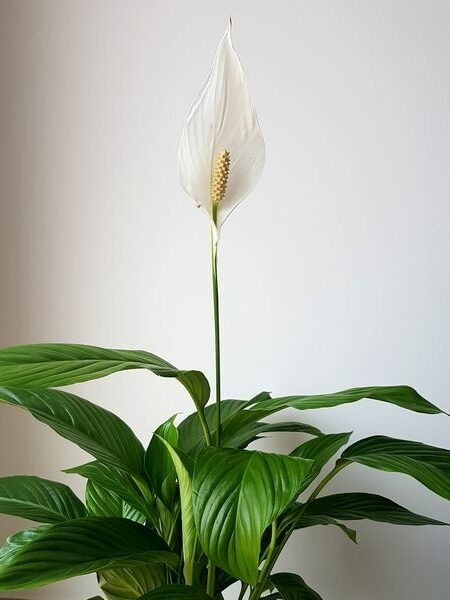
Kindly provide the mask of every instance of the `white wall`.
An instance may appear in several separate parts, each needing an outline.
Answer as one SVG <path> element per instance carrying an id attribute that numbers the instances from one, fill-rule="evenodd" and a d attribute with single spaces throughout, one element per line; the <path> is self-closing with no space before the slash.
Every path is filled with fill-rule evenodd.
<path id="1" fill-rule="evenodd" d="M 113 347 L 149 349 L 184 368 L 199 368 L 213 376 L 208 223 L 178 186 L 175 164 L 177 145 L 185 111 L 206 73 L 230 13 L 234 17 L 234 40 L 247 73 L 267 145 L 267 163 L 262 181 L 251 198 L 236 211 L 223 230 L 221 254 L 224 396 L 245 398 L 265 388 L 278 394 L 332 391 L 358 385 L 409 383 L 438 405 L 449 410 L 450 290 L 449 280 L 450 120 L 450 4 L 447 0 L 237 1 L 2 0 L 0 4 L 0 176 L 1 220 L 0 253 L 0 342 L 5 345 L 42 341 L 82 342 Z M 337 531 L 317 527 L 297 535 L 281 566 L 298 571 L 328 600 L 448 600 L 449 535 L 443 528 L 410 528 L 358 522 L 360 547 L 354 547 Z M 137 371 L 79 386 L 77 392 L 117 412 L 133 426 L 144 442 L 158 423 L 173 413 L 193 410 L 188 399 L 176 383 Z M 81 493 L 81 482 L 58 471 L 84 461 L 84 455 L 24 414 L 2 407 L 0 446 L 2 473 L 30 473 L 74 482 Z M 379 433 L 449 446 L 448 423 L 444 417 L 418 415 L 366 400 L 356 405 L 297 415 L 330 432 L 354 429 L 354 439 Z M 352 466 L 335 480 L 328 490 L 372 491 L 386 495 L 414 510 L 449 521 L 448 505 L 408 478 Z M 95 593 L 93 576 L 16 595 L 26 598 L 81 600 Z M 18 519 L 1 519 L 2 537 L 22 525 Z M 279 451 L 288 444 L 276 438 L 265 446 Z"/>

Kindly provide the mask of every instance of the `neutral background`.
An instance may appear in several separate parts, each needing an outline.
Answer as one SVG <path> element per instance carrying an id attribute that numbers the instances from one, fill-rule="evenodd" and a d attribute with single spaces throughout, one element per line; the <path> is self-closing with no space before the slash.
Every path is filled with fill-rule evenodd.
<path id="1" fill-rule="evenodd" d="M 212 377 L 213 349 L 209 273 L 209 232 L 206 218 L 181 191 L 176 176 L 176 151 L 185 111 L 204 78 L 230 13 L 234 21 L 234 41 L 246 71 L 267 144 L 267 165 L 255 193 L 233 215 L 222 232 L 221 259 L 224 397 L 249 397 L 264 389 L 277 394 L 326 392 L 359 385 L 410 383 L 433 402 L 449 410 L 450 291 L 449 276 L 450 235 L 450 3 L 446 0 L 262 1 L 0 0 L 0 281 L 0 341 L 3 345 L 62 341 L 151 350 L 183 368 L 200 368 Z M 444 528 L 413 528 L 358 522 L 360 546 L 354 546 L 336 529 L 316 527 L 297 535 L 281 564 L 284 569 L 298 570 L 328 600 L 448 600 L 450 538 Z M 192 411 L 188 397 L 175 383 L 143 372 L 129 372 L 77 387 L 79 393 L 122 415 L 145 443 L 157 424 L 172 414 Z M 87 460 L 85 455 L 24 414 L 3 406 L 1 410 L 1 474 L 36 474 L 72 483 L 82 495 L 82 481 L 59 471 Z M 380 433 L 449 447 L 449 422 L 442 416 L 421 416 L 370 400 L 355 405 L 297 415 L 329 432 L 354 430 L 354 439 Z M 449 505 L 406 477 L 353 466 L 338 476 L 328 490 L 369 491 L 384 494 L 418 512 L 450 521 Z M 93 576 L 15 595 L 25 598 L 83 600 L 96 592 Z M 274 438 L 264 446 L 275 451 L 292 448 L 299 438 Z M 25 524 L 17 519 L 0 520 L 2 538 Z"/>

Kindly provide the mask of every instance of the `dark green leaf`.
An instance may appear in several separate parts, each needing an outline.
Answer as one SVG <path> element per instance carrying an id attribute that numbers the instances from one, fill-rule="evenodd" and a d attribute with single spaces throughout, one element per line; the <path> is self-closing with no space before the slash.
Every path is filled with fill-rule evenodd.
<path id="1" fill-rule="evenodd" d="M 177 427 L 179 435 L 178 447 L 184 452 L 189 455 L 197 446 L 204 446 L 204 435 L 197 412 L 194 412 L 184 419 Z M 231 415 L 238 411 L 245 403 L 243 400 L 221 400 L 221 417 L 222 421 L 227 419 Z M 205 407 L 204 412 L 208 426 L 211 432 L 214 432 L 216 428 L 216 422 L 217 408 L 216 403 Z"/>
<path id="2" fill-rule="evenodd" d="M 146 472 L 156 495 L 160 498 L 167 507 L 170 507 L 173 503 L 176 490 L 176 473 L 170 453 L 160 438 L 162 438 L 168 442 L 170 446 L 177 447 L 178 443 L 178 431 L 173 422 L 175 417 L 171 418 L 158 427 L 150 442 L 145 455 L 145 464 Z"/>
<path id="3" fill-rule="evenodd" d="M 43 523 L 54 523 L 86 516 L 86 508 L 69 487 L 60 483 L 32 476 L 12 476 L 0 478 L 0 513 L 16 516 Z"/>
<path id="4" fill-rule="evenodd" d="M 197 587 L 178 584 L 174 584 L 172 585 L 167 585 L 159 588 L 141 597 L 139 600 L 211 600 L 211 597 L 204 592 L 203 589 Z"/>
<path id="5" fill-rule="evenodd" d="M 322 600 L 320 596 L 306 584 L 306 582 L 298 575 L 290 573 L 278 573 L 270 576 L 270 581 L 280 593 L 283 600 Z"/>
<path id="6" fill-rule="evenodd" d="M 247 583 L 255 585 L 257 577 L 261 538 L 264 531 L 286 508 L 296 496 L 312 465 L 312 461 L 279 455 L 241 450 L 214 448 L 210 447 L 201 451 L 197 460 L 194 473 L 193 486 L 194 515 L 200 542 L 204 551 L 214 564 Z"/>
<path id="7" fill-rule="evenodd" d="M 295 449 L 291 454 L 292 456 L 310 459 L 314 460 L 314 464 L 302 487 L 302 490 L 309 486 L 312 481 L 316 478 L 324 466 L 341 447 L 348 442 L 352 432 L 348 433 L 326 434 L 321 435 L 302 444 Z"/>
<path id="8" fill-rule="evenodd" d="M 38 420 L 48 425 L 61 436 L 73 442 L 96 458 L 114 467 L 127 471 L 131 474 L 141 476 L 143 471 L 144 450 L 140 442 L 130 428 L 117 416 L 109 411 L 75 395 L 56 390 L 36 390 L 0 388 L 0 402 L 6 403 L 26 409 Z"/>
<path id="9" fill-rule="evenodd" d="M 369 519 L 375 521 L 404 525 L 446 525 L 442 522 L 425 516 L 418 515 L 388 499 L 378 495 L 366 493 L 342 493 L 318 498 L 306 504 L 302 518 L 325 516 L 343 520 L 352 520 Z"/>
<path id="10" fill-rule="evenodd" d="M 336 393 L 317 395 L 291 396 L 269 399 L 258 402 L 250 401 L 246 406 L 252 406 L 252 410 L 269 410 L 273 412 L 290 407 L 301 410 L 332 407 L 365 399 L 373 399 L 393 404 L 406 409 L 421 413 L 436 414 L 445 412 L 426 400 L 412 388 L 408 386 L 376 386 L 374 387 L 361 387 L 344 390 Z"/>
<path id="11" fill-rule="evenodd" d="M 181 371 L 161 358 L 148 352 L 136 350 L 122 350 L 106 349 L 87 345 L 71 344 L 32 344 L 20 346 L 0 348 L 0 385 L 8 387 L 37 388 L 58 387 L 103 377 L 116 372 L 131 369 L 147 369 L 159 376 L 177 378 L 188 391 L 197 405 L 205 406 L 208 401 L 210 393 L 208 381 L 200 371 Z"/>
<path id="12" fill-rule="evenodd" d="M 344 524 L 325 514 L 307 514 L 307 504 L 296 503 L 295 505 L 291 507 L 284 513 L 282 523 L 284 529 L 288 529 L 291 525 L 296 529 L 300 529 L 320 525 L 322 526 L 331 525 L 338 527 L 352 542 L 357 543 L 357 534 L 355 530 L 348 527 Z"/>
<path id="13" fill-rule="evenodd" d="M 97 517 L 123 517 L 123 500 L 113 492 L 88 479 L 86 486 L 86 505 L 90 516 Z"/>
<path id="14" fill-rule="evenodd" d="M 373 436 L 360 440 L 346 449 L 338 463 L 355 462 L 380 470 L 404 473 L 414 478 L 440 496 L 450 500 L 450 450 L 434 447 L 417 442 L 381 436 Z"/>
<path id="15" fill-rule="evenodd" d="M 123 500 L 148 518 L 153 522 L 158 518 L 153 507 L 153 502 L 150 494 L 150 490 L 146 489 L 144 483 L 140 481 L 140 488 L 136 483 L 132 477 L 127 473 L 103 464 L 97 460 L 92 462 L 65 470 L 64 472 L 78 474 L 115 493 Z"/>
<path id="16" fill-rule="evenodd" d="M 161 538 L 143 526 L 126 519 L 114 518 L 85 518 L 50 525 L 21 532 L 10 537 L 0 552 L 0 591 L 37 587 L 52 582 L 106 569 L 134 567 L 138 565 L 167 563 L 175 567 L 177 562 L 177 556 L 171 553 Z"/>
<path id="17" fill-rule="evenodd" d="M 99 574 L 99 586 L 106 595 L 108 600 L 131 600 L 140 598 L 142 595 L 156 588 L 163 586 L 166 582 L 164 567 L 160 565 L 141 565 L 133 568 L 104 570 Z"/>

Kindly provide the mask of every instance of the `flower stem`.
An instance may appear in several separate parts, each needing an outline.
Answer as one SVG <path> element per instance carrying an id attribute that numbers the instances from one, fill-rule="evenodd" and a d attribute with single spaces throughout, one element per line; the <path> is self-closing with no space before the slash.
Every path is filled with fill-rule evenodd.
<path id="1" fill-rule="evenodd" d="M 217 242 L 215 238 L 215 233 L 213 229 L 211 229 L 211 250 L 212 272 L 212 285 L 213 295 L 214 317 L 214 329 L 215 351 L 215 377 L 216 405 L 216 445 L 220 447 L 221 427 L 221 412 L 220 408 L 221 396 L 221 381 L 220 346 L 220 330 L 219 307 L 218 275 L 217 264 Z"/>

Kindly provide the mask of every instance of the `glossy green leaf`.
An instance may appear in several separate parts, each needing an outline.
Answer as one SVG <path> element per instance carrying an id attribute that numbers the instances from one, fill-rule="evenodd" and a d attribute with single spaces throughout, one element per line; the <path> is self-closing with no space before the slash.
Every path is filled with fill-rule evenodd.
<path id="1" fill-rule="evenodd" d="M 292 456 L 310 459 L 314 460 L 314 464 L 309 475 L 305 480 L 301 490 L 305 490 L 317 476 L 325 465 L 343 445 L 347 443 L 351 435 L 351 433 L 324 434 L 307 441 L 296 448 L 291 454 Z"/>
<path id="2" fill-rule="evenodd" d="M 100 378 L 116 372 L 132 369 L 147 369 L 159 376 L 177 378 L 188 391 L 196 404 L 203 406 L 208 402 L 210 391 L 209 384 L 202 372 L 179 370 L 163 359 L 148 352 L 136 350 L 122 350 L 106 349 L 87 345 L 71 344 L 31 344 L 29 345 L 0 348 L 0 385 L 5 387 L 36 388 L 58 387 Z"/>
<path id="3" fill-rule="evenodd" d="M 179 437 L 178 446 L 184 453 L 189 454 L 199 446 L 205 446 L 204 435 L 197 412 L 194 412 L 186 417 L 178 426 Z M 221 418 L 223 422 L 230 416 L 239 410 L 245 403 L 243 400 L 221 400 Z M 216 422 L 217 408 L 216 403 L 205 407 L 204 412 L 208 426 L 211 432 L 214 432 L 216 428 Z"/>
<path id="4" fill-rule="evenodd" d="M 70 488 L 64 484 L 33 476 L 11 476 L 0 478 L 0 513 L 11 515 L 43 523 L 53 523 L 87 516 L 86 508 Z"/>
<path id="5" fill-rule="evenodd" d="M 435 493 L 450 500 L 450 450 L 430 446 L 422 443 L 383 436 L 373 436 L 361 440 L 347 448 L 342 455 L 337 464 L 356 462 L 379 470 L 404 473 L 414 478 Z"/>
<path id="6" fill-rule="evenodd" d="M 185 581 L 188 585 L 193 583 L 194 572 L 196 560 L 197 548 L 197 536 L 194 518 L 192 497 L 193 499 L 192 476 L 193 466 L 188 456 L 183 454 L 181 450 L 173 448 L 167 440 L 160 438 L 167 449 L 173 462 L 177 474 L 180 492 L 181 513 L 182 523 L 182 535 L 183 557 L 184 565 L 183 572 Z"/>
<path id="7" fill-rule="evenodd" d="M 256 420 L 256 421 L 248 423 L 239 428 L 232 434 L 228 426 L 228 438 L 225 444 L 227 447 L 238 448 L 246 448 L 249 444 L 258 439 L 272 433 L 285 432 L 305 433 L 314 436 L 321 435 L 320 430 L 308 424 L 292 421 L 288 421 L 271 423 Z M 255 411 L 242 411 L 242 413 L 250 413 Z M 233 421 L 237 424 L 237 418 Z"/>
<path id="8" fill-rule="evenodd" d="M 127 473 L 111 467 L 98 461 L 93 461 L 86 464 L 64 470 L 65 473 L 78 474 L 113 492 L 119 496 L 122 500 L 154 522 L 157 518 L 153 505 L 153 501 L 150 491 L 142 481 L 139 487 L 135 480 Z"/>
<path id="9" fill-rule="evenodd" d="M 178 443 L 178 431 L 173 422 L 175 417 L 171 417 L 156 429 L 154 434 L 151 439 L 145 455 L 145 469 L 152 486 L 155 493 L 164 503 L 168 507 L 172 506 L 176 490 L 176 473 L 173 462 L 169 452 L 161 438 L 165 440 L 173 447 L 177 447 Z"/>
<path id="10" fill-rule="evenodd" d="M 321 526 L 333 525 L 339 528 L 352 542 L 357 543 L 357 532 L 327 514 L 307 514 L 307 504 L 296 503 L 285 512 L 281 524 L 282 528 L 287 530 L 291 526 L 297 529 L 301 529 L 320 525 Z"/>
<path id="11" fill-rule="evenodd" d="M 143 596 L 138 600 L 211 600 L 211 597 L 204 592 L 201 588 L 187 585 L 175 584 L 163 586 Z"/>
<path id="12" fill-rule="evenodd" d="M 446 523 L 424 516 L 416 514 L 387 498 L 378 495 L 367 493 L 341 493 L 317 498 L 305 505 L 302 518 L 306 519 L 310 517 L 325 516 L 343 520 L 358 520 L 365 519 L 394 524 L 419 526 L 424 525 L 445 525 Z"/>
<path id="13" fill-rule="evenodd" d="M 128 425 L 117 416 L 109 411 L 75 395 L 63 391 L 42 389 L 36 390 L 0 388 L 0 402 L 26 409 L 38 420 L 48 425 L 61 436 L 73 442 L 96 458 L 114 467 L 127 471 L 132 474 L 140 476 L 143 472 L 144 448 Z"/>
<path id="14" fill-rule="evenodd" d="M 156 588 L 163 586 L 167 582 L 163 565 L 141 565 L 137 567 L 122 569 L 110 569 L 104 570 L 99 573 L 99 583 L 100 587 L 105 594 L 108 600 L 132 600 L 140 598 L 142 595 Z"/>
<path id="15" fill-rule="evenodd" d="M 377 386 L 373 387 L 363 387 L 353 388 L 329 394 L 294 396 L 289 396 L 263 400 L 258 402 L 252 401 L 248 402 L 246 406 L 251 406 L 252 410 L 270 410 L 275 411 L 290 407 L 302 410 L 331 407 L 354 402 L 364 399 L 373 399 L 393 404 L 406 409 L 421 413 L 434 414 L 445 412 L 425 399 L 412 388 L 408 386 Z"/>
<path id="16" fill-rule="evenodd" d="M 37 528 L 11 536 L 0 551 L 0 591 L 37 587 L 48 583 L 94 572 L 104 569 L 132 567 L 143 564 L 157 564 L 166 563 L 174 567 L 178 564 L 176 555 L 170 552 L 163 540 L 143 526 L 126 519 L 114 518 L 85 518 Z"/>
<path id="17" fill-rule="evenodd" d="M 89 516 L 96 517 L 123 517 L 123 500 L 113 492 L 88 479 L 86 486 L 86 506 L 88 510 Z"/>
<path id="18" fill-rule="evenodd" d="M 278 573 L 270 576 L 270 581 L 273 585 L 280 593 L 283 600 L 322 600 L 318 593 L 313 590 L 306 583 L 299 575 L 291 573 Z"/>
<path id="19" fill-rule="evenodd" d="M 201 451 L 196 463 L 193 480 L 194 513 L 198 536 L 203 549 L 212 562 L 239 579 L 254 586 L 257 579 L 261 538 L 264 531 L 286 508 L 296 496 L 312 465 L 312 461 L 279 455 L 250 451 L 208 447 Z"/>

